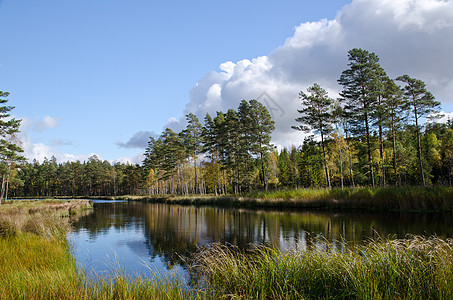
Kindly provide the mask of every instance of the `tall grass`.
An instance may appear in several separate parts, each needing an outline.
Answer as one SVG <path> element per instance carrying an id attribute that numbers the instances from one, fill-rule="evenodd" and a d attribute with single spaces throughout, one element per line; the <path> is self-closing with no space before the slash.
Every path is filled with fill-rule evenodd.
<path id="1" fill-rule="evenodd" d="M 194 277 L 201 278 L 201 285 L 190 289 L 176 279 L 135 277 L 131 278 L 119 272 L 113 273 L 111 277 L 89 277 L 77 269 L 66 240 L 65 233 L 69 226 L 62 221 L 68 219 L 60 217 L 68 214 L 55 208 L 44 207 L 53 203 L 18 203 L 0 208 L 0 219 L 5 229 L 0 237 L 0 299 L 216 299 L 220 298 L 263 299 L 453 299 L 453 240 L 414 236 L 398 240 L 373 240 L 364 245 L 340 252 L 332 250 L 322 252 L 314 246 L 308 246 L 306 251 L 283 251 L 262 246 L 241 250 L 232 246 L 216 245 L 201 249 L 194 259 L 192 270 Z M 20 212 L 36 217 L 35 223 L 30 224 L 29 216 L 16 222 L 12 218 L 15 204 L 17 218 Z M 324 249 L 335 249 L 334 245 L 326 243 Z M 53 217 L 46 216 L 45 211 L 53 211 Z M 42 204 L 42 210 L 34 210 Z M 5 226 L 10 220 L 13 224 Z M 49 230 L 48 226 L 58 228 Z"/>
<path id="2" fill-rule="evenodd" d="M 437 186 L 430 187 L 410 186 L 397 187 L 394 186 L 390 187 L 372 188 L 366 187 L 338 189 L 309 189 L 281 190 L 266 192 L 256 192 L 245 194 L 245 196 L 257 199 L 261 199 L 263 203 L 269 202 L 282 203 L 295 206 L 305 206 L 337 208 L 383 209 L 392 210 L 440 210 L 449 211 L 453 210 L 453 187 Z"/>
<path id="3" fill-rule="evenodd" d="M 15 201 L 9 202 L 0 206 L 0 236 L 12 236 L 22 232 L 26 232 L 33 233 L 40 236 L 52 237 L 65 235 L 69 228 L 69 223 L 67 217 L 78 213 L 91 207 L 90 201 L 86 200 L 73 200 L 71 201 Z"/>
<path id="4" fill-rule="evenodd" d="M 292 251 L 286 252 L 264 247 L 257 247 L 248 252 L 224 246 L 217 245 L 200 252 L 198 259 L 200 272 L 205 274 L 209 286 L 217 296 L 228 295 L 232 298 L 257 299 L 453 299 L 453 241 L 434 238 L 411 237 L 403 240 L 375 241 L 344 253 L 336 252 L 321 252 L 312 248 L 304 252 Z"/>
<path id="5" fill-rule="evenodd" d="M 77 271 L 74 259 L 71 257 L 65 238 L 47 238 L 33 234 L 26 233 L 6 238 L 0 238 L 0 299 L 177 299 L 202 298 L 202 293 L 196 294 L 188 290 L 179 282 L 175 279 L 171 280 L 155 278 L 144 278 L 140 277 L 132 279 L 125 275 L 118 272 L 107 278 L 100 277 L 96 278 L 85 276 L 82 271 Z"/>
<path id="6" fill-rule="evenodd" d="M 53 201 L 23 201 L 11 202 L 0 205 L 0 299 L 176 299 L 201 298 L 203 294 L 187 290 L 181 283 L 176 280 L 137 278 L 132 279 L 118 271 L 109 278 L 88 278 L 82 271 L 78 271 L 74 259 L 71 255 L 66 238 L 66 233 L 70 228 L 67 217 L 77 213 L 90 206 L 89 201 Z"/>
<path id="7" fill-rule="evenodd" d="M 439 186 L 424 187 L 418 186 L 398 186 L 374 188 L 367 187 L 347 188 L 342 189 L 338 188 L 329 189 L 325 188 L 308 188 L 251 192 L 238 195 L 224 195 L 220 196 L 208 195 L 167 195 L 145 196 L 123 196 L 99 197 L 103 199 L 143 201 L 159 203 L 190 205 L 212 205 L 232 207 L 262 207 L 285 208 L 332 209 L 388 210 L 395 211 L 453 211 L 453 187 Z"/>

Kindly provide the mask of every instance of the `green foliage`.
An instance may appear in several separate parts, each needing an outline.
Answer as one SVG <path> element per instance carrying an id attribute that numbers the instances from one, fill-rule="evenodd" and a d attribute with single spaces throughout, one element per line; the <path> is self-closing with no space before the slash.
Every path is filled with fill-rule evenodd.
<path id="1" fill-rule="evenodd" d="M 16 135 L 19 131 L 21 120 L 10 117 L 10 112 L 15 108 L 12 106 L 7 106 L 8 99 L 9 93 L 7 92 L 0 91 L 0 174 L 2 177 L 0 195 L 0 204 L 3 199 L 7 200 L 8 194 L 9 183 L 14 182 L 21 183 L 19 179 L 14 180 L 15 171 L 17 167 L 17 164 L 25 160 L 25 158 L 19 154 L 23 152 Z"/>
<path id="2" fill-rule="evenodd" d="M 375 186 L 436 185 L 453 185 L 453 147 L 451 143 L 453 123 L 419 123 L 425 118 L 437 117 L 441 105 L 427 89 L 424 82 L 405 75 L 397 78 L 404 86 L 399 86 L 389 77 L 379 63 L 379 58 L 375 53 L 356 48 L 348 51 L 348 67 L 342 72 L 338 81 L 342 88 L 339 99 L 334 102 L 323 88 L 316 83 L 308 89 L 308 93 L 300 92 L 301 105 L 299 125 L 292 127 L 306 132 L 312 131 L 317 137 L 307 136 L 301 143 L 277 151 L 271 143 L 271 136 L 275 126 L 267 107 L 255 100 L 242 100 L 237 109 L 216 112 L 216 117 L 206 114 L 203 127 L 197 116 L 192 113 L 186 115 L 187 127 L 179 133 L 167 128 L 157 137 L 150 137 L 144 156 L 143 166 L 117 163 L 113 165 L 94 156 L 84 162 L 58 163 L 55 158 L 46 159 L 42 162 L 22 163 L 16 173 L 17 163 L 0 164 L 0 172 L 11 184 L 12 196 L 48 196 L 151 195 L 176 194 L 180 195 L 199 194 L 237 194 L 258 190 L 299 188 Z M 1 111 L 6 116 L 11 107 L 5 106 Z M 5 104 L 7 93 L 2 93 L 0 98 Z M 2 147 L 0 142 L 0 159 Z"/>
<path id="3" fill-rule="evenodd" d="M 309 95 L 307 95 L 301 91 L 299 96 L 302 102 L 303 109 L 297 111 L 302 115 L 295 120 L 303 124 L 299 126 L 293 126 L 292 128 L 306 132 L 310 132 L 312 130 L 320 135 L 321 138 L 320 143 L 322 149 L 323 161 L 325 172 L 326 185 L 330 187 L 331 186 L 327 161 L 327 157 L 325 147 L 325 140 L 332 131 L 333 113 L 332 114 L 333 106 L 333 99 L 329 98 L 327 92 L 316 83 L 312 87 L 308 88 Z"/>

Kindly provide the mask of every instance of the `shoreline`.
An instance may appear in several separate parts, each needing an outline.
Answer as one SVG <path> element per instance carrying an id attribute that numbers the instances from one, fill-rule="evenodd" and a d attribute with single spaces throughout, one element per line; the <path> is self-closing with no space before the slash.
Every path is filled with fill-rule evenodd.
<path id="1" fill-rule="evenodd" d="M 197 274 L 205 277 L 203 285 L 197 284 L 188 289 L 179 281 L 155 277 L 142 277 L 132 278 L 115 269 L 109 278 L 89 278 L 77 268 L 66 237 L 68 216 L 80 214 L 81 210 L 71 213 L 71 203 L 90 203 L 86 201 L 52 201 L 16 201 L 0 207 L 0 229 L 6 226 L 18 226 L 16 230 L 2 231 L 0 238 L 0 298 L 5 299 L 25 298 L 30 299 L 68 298 L 73 299 L 216 299 L 226 297 L 236 297 L 245 299 L 264 298 L 268 299 L 285 297 L 290 299 L 303 298 L 361 299 L 386 298 L 398 295 L 402 298 L 450 298 L 453 294 L 453 240 L 434 237 L 413 236 L 403 239 L 392 240 L 374 239 L 354 250 L 335 252 L 333 246 L 328 246 L 326 251 L 320 251 L 315 247 L 309 247 L 304 251 L 282 251 L 263 246 L 256 246 L 246 250 L 215 244 L 199 248 L 189 268 Z M 17 222 L 25 216 L 24 223 Z"/>
<path id="2" fill-rule="evenodd" d="M 146 202 L 185 205 L 202 205 L 243 208 L 268 208 L 293 209 L 371 211 L 421 212 L 453 212 L 453 187 L 439 186 L 426 187 L 412 186 L 386 187 L 372 189 L 367 187 L 338 189 L 311 189 L 281 190 L 265 192 L 255 192 L 238 195 L 145 195 L 97 196 L 54 197 L 60 199 L 80 199 L 142 201 Z M 47 197 L 43 198 L 52 199 Z"/>

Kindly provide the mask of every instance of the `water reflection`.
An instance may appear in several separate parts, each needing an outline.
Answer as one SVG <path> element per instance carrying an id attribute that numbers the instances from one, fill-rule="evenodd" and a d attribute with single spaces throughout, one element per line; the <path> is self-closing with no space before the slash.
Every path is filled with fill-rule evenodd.
<path id="1" fill-rule="evenodd" d="M 266 244 L 273 245 L 281 249 L 295 248 L 303 250 L 310 244 L 323 250 L 327 247 L 325 241 L 333 242 L 333 246 L 340 251 L 347 246 L 352 247 L 372 237 L 387 236 L 403 237 L 409 234 L 419 234 L 451 237 L 453 230 L 453 214 L 374 213 L 344 212 L 340 213 L 324 212 L 255 210 L 184 206 L 130 202 L 123 203 L 96 203 L 94 212 L 81 218 L 74 224 L 75 230 L 69 237 L 74 247 L 75 259 L 86 268 L 92 269 L 98 273 L 105 272 L 112 268 L 112 259 L 121 265 L 126 273 L 158 273 L 166 276 L 176 274 L 188 276 L 183 270 L 185 259 L 191 256 L 198 247 L 212 243 L 227 243 L 247 248 L 252 244 Z"/>

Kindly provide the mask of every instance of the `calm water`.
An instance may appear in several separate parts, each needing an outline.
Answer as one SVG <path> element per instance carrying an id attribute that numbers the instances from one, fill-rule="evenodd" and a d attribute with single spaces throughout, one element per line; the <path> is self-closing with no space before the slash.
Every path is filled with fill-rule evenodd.
<path id="1" fill-rule="evenodd" d="M 95 202 L 94 211 L 78 219 L 74 224 L 75 230 L 68 236 L 78 265 L 88 272 L 100 275 L 109 274 L 113 270 L 118 268 L 130 276 L 137 274 L 151 276 L 156 274 L 169 277 L 178 276 L 184 279 L 188 277 L 184 262 L 188 258 L 196 251 L 197 247 L 214 243 L 227 243 L 246 248 L 252 244 L 271 244 L 283 249 L 305 249 L 308 244 L 313 244 L 322 249 L 325 245 L 325 240 L 331 241 L 339 251 L 345 247 L 345 243 L 351 246 L 361 243 L 370 237 L 387 236 L 403 237 L 408 234 L 438 235 L 444 237 L 453 237 L 453 214 L 379 213 L 295 211 L 255 210 L 184 206 L 130 202 Z"/>

